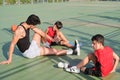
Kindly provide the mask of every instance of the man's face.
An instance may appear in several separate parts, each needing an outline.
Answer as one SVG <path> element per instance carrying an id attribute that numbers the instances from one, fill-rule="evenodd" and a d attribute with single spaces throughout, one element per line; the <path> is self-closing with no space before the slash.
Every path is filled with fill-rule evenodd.
<path id="1" fill-rule="evenodd" d="M 92 46 L 94 50 L 96 50 L 101 49 L 102 43 L 98 42 L 95 40 L 93 41 L 92 42 Z"/>
<path id="2" fill-rule="evenodd" d="M 53 29 L 54 31 L 58 31 L 56 24 L 55 26 L 54 24 Z"/>

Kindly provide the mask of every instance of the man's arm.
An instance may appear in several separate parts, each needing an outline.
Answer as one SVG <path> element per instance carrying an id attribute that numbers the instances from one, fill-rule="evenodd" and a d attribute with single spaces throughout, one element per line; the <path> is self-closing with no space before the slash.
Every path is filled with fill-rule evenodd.
<path id="1" fill-rule="evenodd" d="M 47 41 L 47 39 L 51 40 L 53 43 L 54 39 L 50 36 L 48 34 L 48 30 L 49 32 L 48 27 L 45 31 L 45 36 L 47 37 L 43 38 Z"/>
<path id="2" fill-rule="evenodd" d="M 0 62 L 0 64 L 10 64 L 12 61 L 12 56 L 14 49 L 15 46 L 20 37 L 20 31 L 18 30 L 16 30 L 11 41 L 8 54 L 8 59 L 5 61 Z"/>
<path id="3" fill-rule="evenodd" d="M 118 56 L 114 51 L 113 53 L 114 63 L 113 70 L 110 72 L 115 72 L 115 70 L 117 66 L 119 61 L 119 57 Z"/>
<path id="4" fill-rule="evenodd" d="M 63 41 L 68 42 L 67 38 L 66 38 L 62 32 L 58 32 L 58 33 L 60 37 Z"/>
<path id="5" fill-rule="evenodd" d="M 42 37 L 46 39 L 50 39 L 48 40 L 54 41 L 54 39 L 52 38 L 40 29 L 34 26 L 32 26 L 31 29 L 35 32 L 37 33 Z"/>

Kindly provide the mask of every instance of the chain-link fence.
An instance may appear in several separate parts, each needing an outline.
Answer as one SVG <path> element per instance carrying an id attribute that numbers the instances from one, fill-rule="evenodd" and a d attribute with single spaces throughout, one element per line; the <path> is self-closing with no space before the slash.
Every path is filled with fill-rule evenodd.
<path id="1" fill-rule="evenodd" d="M 29 4 L 42 3 L 51 3 L 58 2 L 62 2 L 75 1 L 120 1 L 120 0 L 0 0 L 0 5 L 5 5 L 16 4 L 20 4 L 18 5 L 23 4 Z"/>

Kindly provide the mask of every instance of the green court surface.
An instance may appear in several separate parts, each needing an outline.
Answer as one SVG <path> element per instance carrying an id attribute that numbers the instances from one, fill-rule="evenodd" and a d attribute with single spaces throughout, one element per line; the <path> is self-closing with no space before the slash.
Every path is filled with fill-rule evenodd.
<path id="1" fill-rule="evenodd" d="M 120 80 L 120 63 L 117 67 L 116 72 L 113 73 L 103 78 L 93 77 L 95 76 L 86 75 L 82 73 L 78 74 L 73 74 L 66 72 L 62 69 L 57 68 L 57 63 L 61 61 L 70 63 L 71 65 L 75 65 L 81 61 L 88 53 L 92 51 L 91 45 L 91 41 L 90 40 L 92 36 L 99 33 L 105 36 L 105 45 L 108 45 L 113 48 L 113 49 L 120 57 L 120 2 L 66 2 L 64 3 L 47 3 L 41 4 L 43 3 L 37 4 L 16 5 L 12 5 L 0 6 L 0 61 L 6 60 L 7 58 L 7 54 L 11 39 L 12 35 L 12 33 L 10 30 L 10 26 L 13 24 L 18 24 L 23 21 L 25 21 L 27 17 L 31 14 L 37 14 L 40 18 L 42 23 L 38 27 L 44 30 L 48 27 L 46 26 L 52 25 L 55 21 L 59 20 L 63 22 L 64 27 L 62 31 L 69 41 L 74 42 L 75 39 L 78 39 L 81 44 L 82 42 L 81 51 L 81 55 L 79 56 L 72 55 L 58 56 L 42 56 L 31 59 L 24 58 L 16 47 L 13 55 L 13 59 L 11 64 L 7 65 L 0 65 L 0 80 L 102 80 L 100 79 L 109 80 Z M 62 47 L 56 46 L 54 48 L 60 49 Z M 31 38 L 33 33 L 31 30 Z M 92 64 L 88 64 L 89 67 Z"/>

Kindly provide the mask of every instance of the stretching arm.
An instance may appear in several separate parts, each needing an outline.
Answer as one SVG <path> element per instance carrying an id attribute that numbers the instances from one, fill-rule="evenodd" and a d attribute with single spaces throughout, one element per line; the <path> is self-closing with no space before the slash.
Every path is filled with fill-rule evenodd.
<path id="1" fill-rule="evenodd" d="M 113 53 L 114 63 L 113 70 L 110 72 L 114 72 L 118 64 L 119 60 L 119 59 L 118 55 L 114 52 Z"/>
<path id="2" fill-rule="evenodd" d="M 41 29 L 36 28 L 38 27 L 32 26 L 31 28 L 34 32 L 38 33 L 41 37 L 49 39 L 52 41 L 54 41 L 51 37 L 46 34 L 45 35 L 45 31 L 44 33 Z"/>

